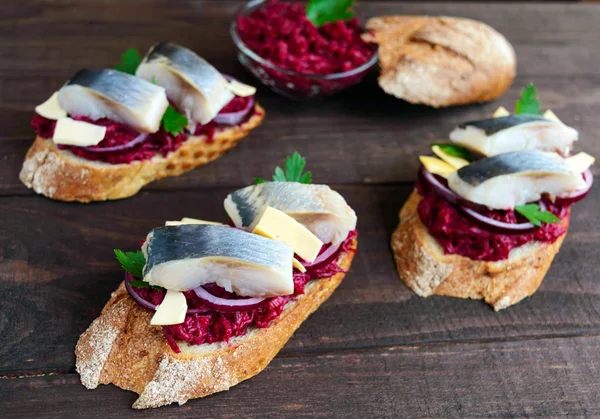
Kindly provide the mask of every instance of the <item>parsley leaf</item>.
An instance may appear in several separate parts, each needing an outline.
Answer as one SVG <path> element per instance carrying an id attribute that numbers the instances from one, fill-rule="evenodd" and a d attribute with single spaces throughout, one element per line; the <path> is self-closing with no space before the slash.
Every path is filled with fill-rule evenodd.
<path id="1" fill-rule="evenodd" d="M 166 290 L 163 287 L 150 285 L 149 283 L 142 280 L 133 280 L 129 282 L 129 284 L 135 287 L 142 288 L 151 288 L 157 290 Z"/>
<path id="2" fill-rule="evenodd" d="M 533 224 L 538 227 L 542 225 L 542 223 L 555 223 L 560 222 L 559 218 L 549 211 L 541 211 L 539 204 L 525 204 L 527 205 L 515 206 L 515 210 L 529 220 Z"/>
<path id="3" fill-rule="evenodd" d="M 278 165 L 273 176 L 273 181 L 288 182 L 297 182 L 307 184 L 311 183 L 312 179 L 311 171 L 302 173 L 306 164 L 306 160 L 296 151 L 292 155 L 287 157 L 285 164 L 286 169 L 285 173 Z"/>
<path id="4" fill-rule="evenodd" d="M 443 151 L 450 156 L 462 158 L 470 162 L 474 161 L 474 158 L 470 151 L 464 147 L 455 144 L 443 143 L 433 143 L 432 146 L 437 146 Z"/>
<path id="5" fill-rule="evenodd" d="M 266 182 L 265 179 L 258 177 L 256 179 L 255 177 L 254 183 L 257 184 L 261 184 Z"/>
<path id="6" fill-rule="evenodd" d="M 353 17 L 354 13 L 350 10 L 353 5 L 353 0 L 310 0 L 306 8 L 306 13 L 308 18 L 315 26 L 320 27 L 326 23 L 339 21 L 340 20 L 347 20 Z"/>
<path id="7" fill-rule="evenodd" d="M 134 48 L 128 48 L 121 56 L 121 62 L 115 66 L 116 69 L 122 72 L 130 74 L 135 75 L 136 71 L 142 60 L 140 53 Z"/>
<path id="8" fill-rule="evenodd" d="M 141 251 L 133 252 L 124 252 L 118 249 L 114 249 L 114 252 L 118 261 L 120 262 L 121 266 L 135 278 L 143 278 L 143 268 L 146 262 L 144 255 Z"/>
<path id="9" fill-rule="evenodd" d="M 177 111 L 173 106 L 169 105 L 163 116 L 161 121 L 161 125 L 165 131 L 173 135 L 177 135 L 181 133 L 188 126 L 188 121 L 186 117 L 182 114 Z"/>
<path id="10" fill-rule="evenodd" d="M 524 88 L 521 94 L 521 98 L 515 102 L 515 114 L 527 114 L 540 115 L 540 101 L 536 98 L 537 94 L 535 86 L 531 83 Z"/>

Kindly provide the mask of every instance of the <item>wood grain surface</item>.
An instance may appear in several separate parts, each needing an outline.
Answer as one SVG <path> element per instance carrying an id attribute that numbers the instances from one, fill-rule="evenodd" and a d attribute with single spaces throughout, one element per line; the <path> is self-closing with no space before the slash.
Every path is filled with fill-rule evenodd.
<path id="1" fill-rule="evenodd" d="M 570 233 L 539 291 L 528 300 L 497 314 L 481 302 L 438 297 L 423 299 L 416 296 L 397 279 L 388 239 L 397 222 L 397 212 L 411 191 L 419 156 L 433 139 L 445 138 L 458 122 L 488 116 L 499 104 L 511 108 L 523 84 L 534 81 L 543 103 L 581 133 L 577 149 L 600 156 L 600 78 L 597 74 L 600 54 L 600 6 L 578 4 L 454 3 L 409 4 L 391 1 L 362 1 L 358 10 L 363 18 L 387 14 L 445 14 L 480 19 L 504 33 L 518 52 L 518 78 L 508 94 L 494 103 L 438 110 L 406 104 L 382 93 L 373 73 L 360 85 L 325 100 L 292 103 L 259 86 L 258 98 L 268 111 L 264 124 L 224 158 L 185 175 L 156 182 L 131 199 L 86 205 L 54 202 L 29 192 L 17 179 L 23 158 L 34 136 L 29 124 L 34 108 L 79 68 L 112 66 L 127 46 L 144 49 L 157 40 L 170 40 L 190 46 L 222 70 L 250 83 L 254 81 L 237 62 L 227 28 L 241 1 L 156 0 L 4 1 L 0 5 L 0 413 L 1 417 L 129 417 L 134 395 L 111 386 L 86 391 L 75 372 L 73 350 L 78 337 L 98 314 L 123 275 L 112 254 L 114 248 L 134 249 L 150 228 L 181 216 L 225 220 L 222 202 L 228 192 L 250 183 L 255 176 L 267 177 L 288 153 L 297 150 L 306 156 L 315 181 L 330 184 L 347 198 L 359 216 L 360 248 L 350 273 L 335 294 L 300 329 L 264 373 L 226 392 L 183 405 L 146 412 L 147 417 L 347 417 L 600 416 L 600 288 L 597 265 L 600 253 L 600 228 L 597 221 L 600 193 L 595 187 L 588 198 L 574 208 Z"/>

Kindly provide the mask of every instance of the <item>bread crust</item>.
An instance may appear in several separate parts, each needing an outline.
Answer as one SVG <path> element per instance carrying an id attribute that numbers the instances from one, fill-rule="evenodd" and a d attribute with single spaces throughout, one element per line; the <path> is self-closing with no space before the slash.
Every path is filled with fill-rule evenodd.
<path id="1" fill-rule="evenodd" d="M 531 242 L 512 250 L 508 259 L 495 262 L 480 261 L 457 255 L 445 255 L 442 248 L 430 234 L 418 215 L 417 206 L 422 198 L 415 189 L 399 213 L 400 223 L 390 239 L 398 272 L 403 282 L 420 296 L 442 295 L 462 298 L 483 299 L 497 311 L 515 304 L 534 293 L 541 283 L 564 239 L 566 232 L 553 243 Z M 570 213 L 562 221 L 568 229 Z"/>
<path id="2" fill-rule="evenodd" d="M 153 408 L 177 402 L 181 405 L 190 399 L 203 397 L 227 389 L 261 372 L 285 344 L 302 322 L 328 298 L 342 281 L 346 274 L 338 273 L 331 277 L 310 281 L 305 288 L 305 293 L 286 305 L 282 314 L 266 329 L 252 328 L 244 336 L 233 338 L 228 342 L 199 345 L 179 344 L 182 353 L 177 354 L 170 349 L 159 327 L 150 326 L 151 313 L 141 307 L 130 298 L 123 284 L 114 292 L 100 315 L 81 336 L 76 347 L 76 367 L 82 382 L 89 390 L 99 385 L 112 383 L 118 387 L 136 392 L 140 395 L 133 405 L 135 409 Z M 345 252 L 340 255 L 338 266 L 347 271 L 350 267 L 355 252 Z M 358 243 L 355 238 L 350 247 L 355 250 Z"/>
<path id="3" fill-rule="evenodd" d="M 255 113 L 249 120 L 238 126 L 217 131 L 212 142 L 206 142 L 206 136 L 191 136 L 180 148 L 164 157 L 156 155 L 152 160 L 136 161 L 129 164 L 111 164 L 83 159 L 66 150 L 59 150 L 55 144 L 38 136 L 27 153 L 20 175 L 21 181 L 29 188 L 40 194 L 56 200 L 86 202 L 120 199 L 135 195 L 142 187 L 151 182 L 169 176 L 176 176 L 213 161 L 232 148 L 262 122 L 266 111 L 257 103 Z"/>
<path id="4" fill-rule="evenodd" d="M 367 28 L 370 32 L 363 36 L 365 40 L 379 44 L 379 60 L 381 68 L 379 84 L 385 92 L 412 103 L 424 104 L 435 107 L 441 107 L 490 101 L 504 94 L 514 79 L 516 72 L 516 56 L 513 48 L 505 37 L 486 24 L 470 19 L 440 16 L 385 16 L 370 19 L 367 23 Z"/>

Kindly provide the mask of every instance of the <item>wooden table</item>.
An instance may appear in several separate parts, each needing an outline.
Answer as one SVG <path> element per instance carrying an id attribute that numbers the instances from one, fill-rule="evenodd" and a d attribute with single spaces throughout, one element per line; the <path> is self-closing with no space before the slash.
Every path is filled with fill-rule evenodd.
<path id="1" fill-rule="evenodd" d="M 145 49 L 156 40 L 171 40 L 193 48 L 223 71 L 253 82 L 237 62 L 227 27 L 240 1 L 45 0 L 27 1 L 5 0 L 0 8 L 0 417 L 128 417 L 135 395 L 107 385 L 89 392 L 80 383 L 74 368 L 74 347 L 79 336 L 97 315 L 123 277 L 111 249 L 134 248 L 151 227 L 184 216 L 224 220 L 223 199 L 228 192 L 250 183 L 255 176 L 267 177 L 293 150 L 305 155 L 316 182 L 330 184 L 342 193 L 359 214 L 360 249 L 350 273 L 336 293 L 301 328 L 264 372 L 222 394 L 144 413 L 144 417 L 403 417 L 571 415 L 590 416 L 600 415 L 600 285 L 598 274 L 600 236 L 598 187 L 575 209 L 569 235 L 539 291 L 530 299 L 497 314 L 481 302 L 439 297 L 421 299 L 398 280 L 388 243 L 400 208 L 413 187 L 419 155 L 433 139 L 444 138 L 458 122 L 488 116 L 499 104 L 511 108 L 522 86 L 534 80 L 545 108 L 551 107 L 565 122 L 578 128 L 582 136 L 577 148 L 600 157 L 600 75 L 600 7 L 592 5 L 528 4 L 433 4 L 411 5 L 386 1 L 361 1 L 360 10 L 365 17 L 386 14 L 448 14 L 480 19 L 503 32 L 516 48 L 519 65 L 517 81 L 504 98 L 490 104 L 438 110 L 405 104 L 379 91 L 374 73 L 361 85 L 326 100 L 294 103 L 261 87 L 257 95 L 268 113 L 264 124 L 224 158 L 191 173 L 152 184 L 132 199 L 87 205 L 54 202 L 30 192 L 18 180 L 22 159 L 34 136 L 29 124 L 33 109 L 80 67 L 112 67 L 127 46 Z"/>

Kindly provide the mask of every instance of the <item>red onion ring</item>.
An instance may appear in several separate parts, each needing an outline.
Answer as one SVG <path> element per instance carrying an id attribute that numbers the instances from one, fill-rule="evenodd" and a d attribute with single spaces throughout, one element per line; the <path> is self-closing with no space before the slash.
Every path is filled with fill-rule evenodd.
<path id="1" fill-rule="evenodd" d="M 225 312 L 247 311 L 259 307 L 269 300 L 266 298 L 252 298 L 254 297 L 239 299 L 226 299 L 215 296 L 201 286 L 193 290 L 196 294 L 207 306 L 216 311 Z"/>
<path id="2" fill-rule="evenodd" d="M 144 133 L 140 133 L 137 137 L 130 141 L 124 144 L 119 145 L 110 147 L 96 147 L 98 146 L 83 147 L 84 150 L 92 152 L 100 152 L 98 153 L 107 152 L 111 152 L 124 150 L 132 147 L 146 140 L 149 134 Z"/>
<path id="3" fill-rule="evenodd" d="M 254 107 L 255 101 L 253 95 L 245 106 L 245 108 L 239 111 L 226 113 L 220 113 L 215 116 L 214 121 L 219 124 L 224 125 L 237 125 L 242 122 Z"/>
<path id="4" fill-rule="evenodd" d="M 330 261 L 331 257 L 335 255 L 340 249 L 343 243 L 343 242 L 336 245 L 329 245 L 323 252 L 318 255 L 312 263 L 302 260 L 302 263 L 305 268 L 314 268 L 320 265 Z"/>
<path id="5" fill-rule="evenodd" d="M 433 174 L 426 170 L 424 166 L 421 166 L 419 173 L 419 175 L 428 186 L 437 194 L 443 198 L 450 203 L 457 205 L 460 198 L 452 191 L 447 187 L 440 182 Z"/>
<path id="6" fill-rule="evenodd" d="M 582 175 L 586 183 L 584 187 L 577 190 L 568 196 L 562 197 L 557 197 L 554 201 L 557 205 L 564 206 L 570 205 L 575 203 L 579 201 L 585 197 L 589 192 L 593 184 L 593 175 L 591 169 L 587 169 Z"/>
<path id="7" fill-rule="evenodd" d="M 125 272 L 125 285 L 128 292 L 134 301 L 144 308 L 151 311 L 156 311 L 157 306 L 151 303 L 140 296 L 131 285 L 130 282 L 136 279 L 128 272 Z M 188 309 L 185 315 L 200 313 L 204 313 L 210 311 L 209 309 L 201 308 L 194 309 Z"/>
<path id="8" fill-rule="evenodd" d="M 472 209 L 464 206 L 459 206 L 459 207 L 467 217 L 477 224 L 490 231 L 505 234 L 520 234 L 530 232 L 537 228 L 535 225 L 529 222 L 512 224 L 496 220 L 483 215 Z M 540 209 L 545 210 L 545 205 L 540 200 Z"/>

